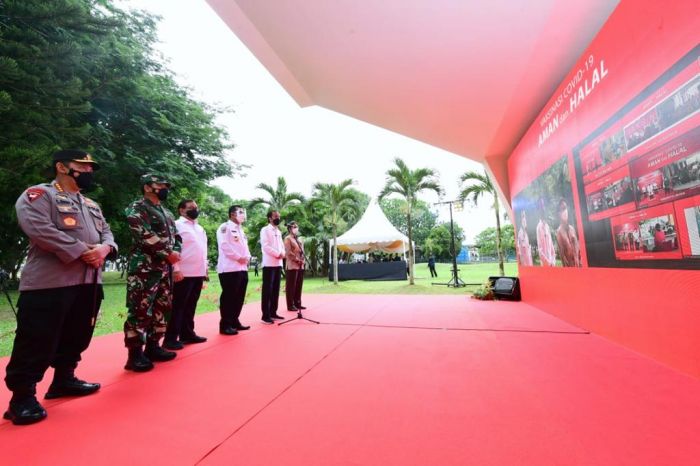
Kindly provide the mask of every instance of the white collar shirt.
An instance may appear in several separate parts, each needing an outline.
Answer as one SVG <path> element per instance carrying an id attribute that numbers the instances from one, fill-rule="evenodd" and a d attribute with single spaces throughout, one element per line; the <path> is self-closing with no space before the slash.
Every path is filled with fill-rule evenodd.
<path id="1" fill-rule="evenodd" d="M 181 216 L 175 223 L 177 228 L 177 233 L 182 239 L 182 243 L 181 260 L 173 266 L 173 270 L 181 272 L 186 277 L 206 277 L 208 268 L 207 247 L 207 236 L 205 230 L 197 222 Z"/>
<path id="2" fill-rule="evenodd" d="M 217 272 L 221 273 L 247 271 L 251 257 L 248 246 L 248 241 L 242 227 L 234 222 L 230 220 L 221 225 L 217 230 L 218 255 Z"/>
<path id="3" fill-rule="evenodd" d="M 281 232 L 277 226 L 270 224 L 260 230 L 260 239 L 262 250 L 262 267 L 281 267 L 283 263 L 282 257 L 286 254 Z"/>

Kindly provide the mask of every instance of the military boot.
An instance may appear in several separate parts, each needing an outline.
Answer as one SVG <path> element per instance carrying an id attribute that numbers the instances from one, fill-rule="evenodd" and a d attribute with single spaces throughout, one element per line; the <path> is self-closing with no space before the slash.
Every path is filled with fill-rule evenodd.
<path id="1" fill-rule="evenodd" d="M 7 410 L 3 415 L 3 418 L 11 421 L 16 425 L 26 425 L 38 422 L 46 418 L 47 414 L 45 410 L 37 400 L 34 395 L 14 393 Z"/>
<path id="2" fill-rule="evenodd" d="M 157 342 L 148 342 L 146 346 L 145 354 L 151 361 L 162 362 L 169 361 L 173 359 L 177 356 L 177 353 L 163 349 Z"/>
<path id="3" fill-rule="evenodd" d="M 150 359 L 145 356 L 141 347 L 140 346 L 136 348 L 129 348 L 129 356 L 126 364 L 124 368 L 135 372 L 146 372 L 151 370 L 154 366 Z"/>
<path id="4" fill-rule="evenodd" d="M 45 399 L 51 399 L 68 396 L 84 396 L 89 395 L 100 389 L 100 383 L 92 383 L 86 382 L 75 377 L 73 369 L 69 369 L 57 368 L 54 373 L 54 378 L 50 386 L 48 391 L 45 395 Z"/>

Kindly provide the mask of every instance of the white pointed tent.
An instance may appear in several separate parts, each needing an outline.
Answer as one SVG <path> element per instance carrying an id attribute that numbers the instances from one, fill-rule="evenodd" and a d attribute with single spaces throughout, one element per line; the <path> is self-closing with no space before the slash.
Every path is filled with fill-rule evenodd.
<path id="1" fill-rule="evenodd" d="M 409 243 L 408 238 L 396 229 L 387 218 L 376 200 L 371 200 L 361 219 L 349 230 L 337 239 L 338 251 L 358 253 L 373 251 L 380 251 L 388 253 L 406 253 Z"/>

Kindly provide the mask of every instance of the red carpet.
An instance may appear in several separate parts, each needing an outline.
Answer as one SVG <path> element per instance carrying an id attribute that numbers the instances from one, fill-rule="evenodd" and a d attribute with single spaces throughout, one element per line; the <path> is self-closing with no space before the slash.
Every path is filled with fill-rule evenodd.
<path id="1" fill-rule="evenodd" d="M 696 465 L 700 463 L 700 381 L 674 371 L 521 303 L 481 302 L 453 296 L 370 296 L 316 295 L 307 297 L 307 316 L 324 322 L 321 326 L 299 321 L 278 328 L 259 324 L 257 303 L 246 307 L 243 320 L 253 324 L 252 330 L 230 338 L 217 335 L 217 314 L 200 316 L 197 330 L 211 340 L 182 350 L 177 359 L 143 375 L 122 371 L 126 354 L 118 334 L 95 339 L 78 371 L 79 377 L 104 383 L 100 393 L 85 398 L 45 401 L 50 418 L 34 426 L 20 427 L 0 422 L 0 447 L 4 464 L 172 464 L 395 465 L 418 464 L 531 465 Z M 0 402 L 5 407 L 10 393 L 1 391 Z M 43 396 L 49 381 L 43 381 L 38 392 Z"/>

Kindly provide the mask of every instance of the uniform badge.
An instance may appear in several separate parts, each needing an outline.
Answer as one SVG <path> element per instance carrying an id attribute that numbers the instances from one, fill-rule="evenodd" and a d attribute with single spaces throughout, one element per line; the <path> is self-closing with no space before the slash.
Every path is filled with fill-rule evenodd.
<path id="1" fill-rule="evenodd" d="M 240 241 L 240 237 L 238 235 L 234 235 L 233 238 L 233 240 L 237 242 Z"/>
<path id="2" fill-rule="evenodd" d="M 222 225 L 220 229 L 220 230 L 222 233 L 226 233 L 227 230 L 225 225 Z"/>
<path id="3" fill-rule="evenodd" d="M 65 217 L 63 220 L 64 224 L 71 227 L 76 225 L 77 224 L 77 220 L 73 217 Z"/>
<path id="4" fill-rule="evenodd" d="M 34 202 L 37 199 L 44 195 L 46 192 L 44 189 L 40 188 L 31 188 L 26 191 L 27 197 L 30 202 Z"/>

